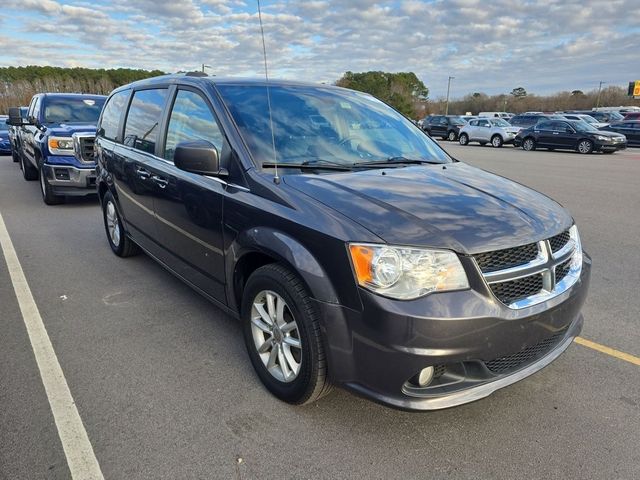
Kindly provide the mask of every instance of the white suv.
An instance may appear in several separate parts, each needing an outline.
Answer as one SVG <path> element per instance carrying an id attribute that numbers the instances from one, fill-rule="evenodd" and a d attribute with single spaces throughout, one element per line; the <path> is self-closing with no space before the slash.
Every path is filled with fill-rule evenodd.
<path id="1" fill-rule="evenodd" d="M 460 145 L 466 145 L 470 142 L 479 142 L 482 146 L 489 142 L 494 148 L 502 147 L 503 144 L 513 143 L 515 137 L 520 130 L 520 127 L 511 126 L 507 121 L 499 118 L 481 118 L 470 121 L 460 129 L 459 138 Z"/>

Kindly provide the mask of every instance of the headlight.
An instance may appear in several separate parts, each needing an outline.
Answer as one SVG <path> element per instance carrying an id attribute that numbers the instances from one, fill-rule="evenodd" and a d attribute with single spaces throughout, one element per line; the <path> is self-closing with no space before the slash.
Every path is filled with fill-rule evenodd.
<path id="1" fill-rule="evenodd" d="M 609 137 L 598 135 L 596 135 L 595 138 L 600 141 L 609 141 L 612 139 Z"/>
<path id="2" fill-rule="evenodd" d="M 48 144 L 49 150 L 52 154 L 57 155 L 73 155 L 74 151 L 73 143 L 73 139 L 70 137 L 49 137 Z"/>
<path id="3" fill-rule="evenodd" d="M 357 280 L 360 285 L 378 294 L 388 297 L 404 300 L 414 299 L 432 292 L 468 289 L 469 285 L 465 272 L 456 254 L 450 251 L 425 249 L 410 247 L 364 244 L 350 244 L 349 249 Z"/>
<path id="4" fill-rule="evenodd" d="M 571 264 L 570 269 L 582 269 L 583 255 L 579 233 L 576 225 L 574 224 L 569 231 L 570 237 L 573 241 L 575 245 L 575 250 L 573 255 Z"/>

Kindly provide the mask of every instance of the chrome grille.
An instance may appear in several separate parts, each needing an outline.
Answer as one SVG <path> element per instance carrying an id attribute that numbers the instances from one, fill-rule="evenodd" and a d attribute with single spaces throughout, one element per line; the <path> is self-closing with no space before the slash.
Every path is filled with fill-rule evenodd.
<path id="1" fill-rule="evenodd" d="M 564 337 L 566 333 L 566 329 L 558 332 L 538 343 L 513 354 L 497 358 L 491 361 L 485 362 L 485 366 L 492 372 L 498 374 L 510 373 L 528 365 L 541 358 L 553 349 Z"/>
<path id="2" fill-rule="evenodd" d="M 569 231 L 565 231 L 560 234 L 550 238 L 549 241 L 551 248 L 552 252 L 556 252 L 560 250 L 567 244 L 570 239 L 570 235 Z"/>
<path id="3" fill-rule="evenodd" d="M 81 137 L 79 140 L 80 144 L 81 160 L 86 163 L 94 163 L 94 147 L 95 137 Z"/>
<path id="4" fill-rule="evenodd" d="M 539 293 L 543 288 L 543 276 L 540 274 L 530 276 L 510 281 L 495 283 L 490 285 L 491 290 L 499 300 L 508 305 L 510 304 Z"/>
<path id="5" fill-rule="evenodd" d="M 477 254 L 474 257 L 480 268 L 483 273 L 491 272 L 526 264 L 534 260 L 537 256 L 539 252 L 537 243 L 533 243 L 523 246 L 483 253 Z"/>
<path id="6" fill-rule="evenodd" d="M 518 247 L 482 253 L 474 255 L 474 259 L 490 290 L 497 299 L 510 308 L 518 309 L 537 304 L 560 294 L 568 289 L 579 279 L 582 266 L 582 254 L 577 229 L 573 228 L 544 240 Z"/>

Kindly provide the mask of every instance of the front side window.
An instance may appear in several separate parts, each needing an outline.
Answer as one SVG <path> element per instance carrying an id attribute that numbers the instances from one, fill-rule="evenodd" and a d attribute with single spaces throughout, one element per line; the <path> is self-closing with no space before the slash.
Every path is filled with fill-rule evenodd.
<path id="1" fill-rule="evenodd" d="M 547 131 L 552 131 L 553 129 L 553 122 L 550 122 L 544 121 L 539 123 L 538 122 L 537 128 L 538 130 Z"/>
<path id="2" fill-rule="evenodd" d="M 75 96 L 73 97 L 46 97 L 44 101 L 44 123 L 77 123 L 96 124 L 100 115 L 105 99 L 101 98 Z"/>
<path id="3" fill-rule="evenodd" d="M 182 142 L 189 141 L 203 140 L 213 144 L 221 152 L 224 137 L 217 124 L 214 116 L 209 106 L 202 96 L 194 92 L 186 90 L 179 90 L 174 103 L 169 122 L 164 153 L 164 158 L 168 160 L 173 161 L 176 146 Z"/>
<path id="4" fill-rule="evenodd" d="M 167 89 L 149 89 L 135 92 L 129 110 L 126 121 L 124 139 L 125 145 L 129 146 L 142 151 L 153 154 L 158 136 L 159 125 L 165 102 L 167 95 Z"/>
<path id="5" fill-rule="evenodd" d="M 478 121 L 478 126 L 483 127 L 488 127 L 489 125 L 489 121 L 487 120 L 482 120 Z"/>
<path id="6" fill-rule="evenodd" d="M 365 93 L 329 87 L 288 85 L 279 85 L 269 87 L 271 101 L 275 147 L 275 159 L 279 162 L 294 164 L 309 162 L 328 162 L 348 166 L 353 164 L 387 160 L 400 157 L 447 164 L 451 159 L 437 144 L 403 116 L 382 102 Z M 257 164 L 274 161 L 274 156 L 266 87 L 262 85 L 227 84 L 216 86 L 234 119 Z"/>
<path id="7" fill-rule="evenodd" d="M 121 115 L 126 105 L 129 94 L 129 90 L 124 90 L 113 95 L 106 104 L 103 112 L 101 122 L 98 129 L 98 135 L 111 140 L 116 140 Z"/>

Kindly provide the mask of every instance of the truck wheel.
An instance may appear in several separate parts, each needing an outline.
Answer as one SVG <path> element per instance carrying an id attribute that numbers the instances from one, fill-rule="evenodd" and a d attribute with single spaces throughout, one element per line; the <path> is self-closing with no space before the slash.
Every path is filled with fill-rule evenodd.
<path id="1" fill-rule="evenodd" d="M 38 180 L 38 170 L 31 165 L 28 161 L 26 161 L 23 155 L 20 155 L 20 164 L 24 179 L 28 181 Z"/>
<path id="2" fill-rule="evenodd" d="M 492 147 L 499 148 L 503 146 L 503 140 L 501 136 L 499 135 L 494 135 L 491 140 Z"/>
<path id="3" fill-rule="evenodd" d="M 102 201 L 103 219 L 108 241 L 113 253 L 120 257 L 127 257 L 135 255 L 140 252 L 140 248 L 126 235 L 120 215 L 117 208 L 115 200 L 112 194 L 108 190 L 105 194 Z"/>
<path id="4" fill-rule="evenodd" d="M 310 403 L 327 394 L 331 388 L 328 378 L 328 369 L 321 336 L 318 314 L 303 283 L 289 270 L 280 264 L 270 264 L 257 269 L 250 277 L 244 290 L 242 305 L 242 318 L 244 338 L 250 359 L 257 374 L 268 390 L 278 398 L 289 403 L 299 405 Z"/>
<path id="5" fill-rule="evenodd" d="M 12 159 L 14 163 L 18 163 L 20 160 L 15 150 L 12 150 Z"/>
<path id="6" fill-rule="evenodd" d="M 64 203 L 66 197 L 54 194 L 53 189 L 48 180 L 46 176 L 44 165 L 40 167 L 40 175 L 39 173 L 41 191 L 43 200 L 45 204 L 50 205 L 55 205 L 59 204 Z"/>

